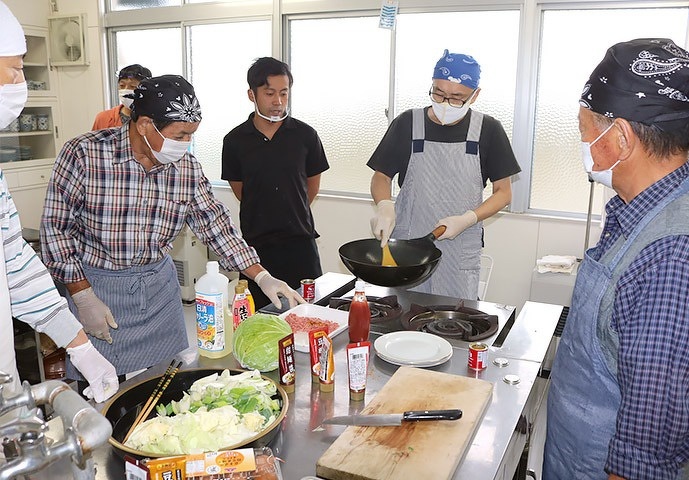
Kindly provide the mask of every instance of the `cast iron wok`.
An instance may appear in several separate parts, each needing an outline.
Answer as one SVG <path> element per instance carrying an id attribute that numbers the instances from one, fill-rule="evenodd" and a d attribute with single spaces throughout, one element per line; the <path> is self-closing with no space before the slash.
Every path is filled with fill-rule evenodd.
<path id="1" fill-rule="evenodd" d="M 134 449 L 123 444 L 123 440 L 139 412 L 158 383 L 161 376 L 157 376 L 120 391 L 110 400 L 101 413 L 113 424 L 113 432 L 109 442 L 120 456 L 128 455 L 138 458 L 155 458 L 174 455 L 152 453 Z M 167 404 L 172 400 L 180 400 L 184 392 L 189 390 L 194 381 L 215 373 L 221 374 L 222 370 L 214 369 L 191 369 L 178 372 L 157 403 Z M 288 406 L 288 398 L 281 386 L 277 385 L 277 394 L 272 398 L 279 398 L 281 405 L 281 411 L 276 420 L 266 429 L 254 436 L 236 444 L 223 447 L 223 451 L 243 447 L 255 447 L 266 446 L 277 434 L 281 423 L 287 412 Z M 229 369 L 233 376 L 244 371 Z M 148 418 L 153 418 L 155 414 L 155 407 Z M 262 377 L 271 381 L 268 377 Z"/>
<path id="2" fill-rule="evenodd" d="M 407 240 L 395 239 L 391 238 L 388 243 L 392 255 L 398 266 L 382 266 L 382 249 L 379 242 L 376 238 L 357 240 L 342 245 L 339 250 L 339 255 L 344 264 L 351 273 L 365 281 L 374 285 L 391 287 L 408 286 L 422 282 L 430 276 L 438 266 L 442 253 L 434 244 L 434 240 L 445 232 L 446 227 L 442 224 L 425 237 Z"/>

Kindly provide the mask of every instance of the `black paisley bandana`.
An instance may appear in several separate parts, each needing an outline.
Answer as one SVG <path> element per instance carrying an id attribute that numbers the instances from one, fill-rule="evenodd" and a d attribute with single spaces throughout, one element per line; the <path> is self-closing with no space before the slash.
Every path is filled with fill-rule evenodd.
<path id="1" fill-rule="evenodd" d="M 649 125 L 654 125 L 666 132 L 679 132 L 686 131 L 689 125 L 689 52 L 679 47 L 670 39 L 654 38 L 652 39 L 637 39 L 617 44 L 608 49 L 604 58 L 594 70 L 584 88 L 580 101 L 580 105 L 602 115 L 612 118 L 621 118 Z"/>
<path id="2" fill-rule="evenodd" d="M 143 80 L 135 90 L 133 95 L 134 99 L 131 109 L 139 115 L 149 117 L 155 120 L 181 122 L 201 122 L 201 108 L 195 94 L 193 86 L 182 77 L 177 75 L 164 75 Z"/>

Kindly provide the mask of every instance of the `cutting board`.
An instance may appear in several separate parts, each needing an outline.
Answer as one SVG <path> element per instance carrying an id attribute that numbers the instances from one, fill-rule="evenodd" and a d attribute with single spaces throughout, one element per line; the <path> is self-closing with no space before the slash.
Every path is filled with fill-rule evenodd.
<path id="1" fill-rule="evenodd" d="M 463 412 L 462 418 L 456 421 L 433 421 L 404 423 L 398 427 L 347 427 L 341 435 L 318 460 L 316 472 L 319 477 L 334 480 L 375 480 L 428 479 L 439 480 L 451 478 L 469 446 L 492 396 L 493 384 L 482 380 L 410 367 L 400 367 L 361 413 L 399 413 L 409 410 L 422 410 L 460 408 Z"/>

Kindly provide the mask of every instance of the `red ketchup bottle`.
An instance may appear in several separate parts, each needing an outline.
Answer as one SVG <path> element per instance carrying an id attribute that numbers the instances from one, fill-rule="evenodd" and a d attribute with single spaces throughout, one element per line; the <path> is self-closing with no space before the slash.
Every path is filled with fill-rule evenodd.
<path id="1" fill-rule="evenodd" d="M 367 299 L 365 293 L 365 281 L 357 280 L 355 284 L 355 293 L 351 302 L 349 310 L 348 322 L 349 330 L 349 339 L 351 343 L 367 341 L 369 337 L 371 314 Z"/>

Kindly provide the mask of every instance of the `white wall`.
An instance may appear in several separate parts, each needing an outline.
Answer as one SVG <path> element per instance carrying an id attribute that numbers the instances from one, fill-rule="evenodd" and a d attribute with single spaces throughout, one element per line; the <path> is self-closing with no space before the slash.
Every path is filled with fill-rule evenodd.
<path id="1" fill-rule="evenodd" d="M 529 299 L 531 275 L 537 259 L 548 254 L 583 256 L 585 222 L 580 220 L 558 219 L 528 215 L 504 213 L 496 216 L 485 223 L 485 252 L 494 258 L 495 264 L 485 300 L 521 307 Z M 103 79 L 102 35 L 99 29 L 98 2 L 91 0 L 56 0 L 59 15 L 87 12 L 90 65 L 81 67 L 61 67 L 57 70 L 62 129 L 60 143 L 89 129 L 95 115 L 106 107 L 103 99 L 107 97 Z M 318 244 L 324 271 L 348 273 L 338 256 L 338 248 L 347 241 L 371 237 L 369 220 L 373 213 L 372 202 L 359 199 L 319 196 L 314 203 L 313 208 L 317 229 L 321 236 Z M 48 0 L 4 0 L 23 24 L 47 28 L 47 16 L 51 14 Z M 230 209 L 238 223 L 238 203 L 228 187 L 217 187 L 216 194 Z M 591 231 L 592 245 L 600 234 L 599 224 L 594 224 Z M 35 217 L 37 212 L 26 213 L 20 210 L 20 214 Z"/>

